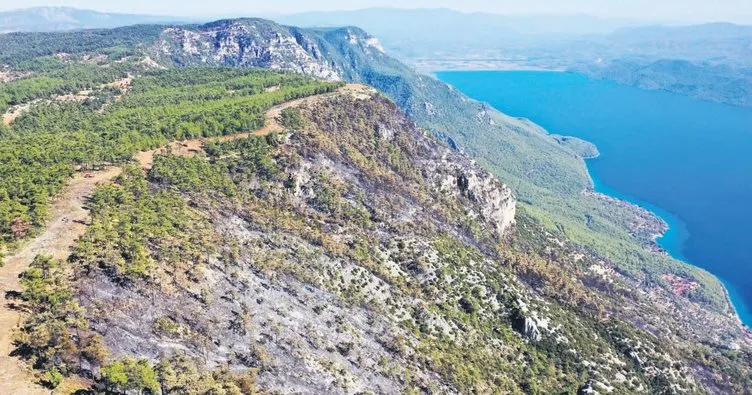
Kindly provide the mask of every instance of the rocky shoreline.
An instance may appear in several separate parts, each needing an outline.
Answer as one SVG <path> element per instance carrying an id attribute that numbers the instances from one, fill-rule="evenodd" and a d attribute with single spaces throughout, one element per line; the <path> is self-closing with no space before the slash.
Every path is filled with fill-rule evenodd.
<path id="1" fill-rule="evenodd" d="M 669 226 L 667 222 L 654 213 L 636 204 L 595 191 L 591 190 L 586 190 L 581 193 L 585 196 L 590 196 L 618 206 L 623 209 L 628 210 L 636 214 L 630 223 L 628 228 L 631 235 L 642 242 L 644 246 L 653 252 L 668 256 L 668 251 L 659 244 L 657 240 L 665 234 L 669 230 Z"/>
<path id="2" fill-rule="evenodd" d="M 630 235 L 642 241 L 643 245 L 652 252 L 667 256 L 671 256 L 669 252 L 658 243 L 658 239 L 663 236 L 669 229 L 668 223 L 655 213 L 636 204 L 598 192 L 591 190 L 586 190 L 581 193 L 586 196 L 591 196 L 619 206 L 625 209 L 629 209 L 637 214 L 634 222 L 635 226 L 629 228 Z M 677 276 L 671 275 L 664 275 L 663 278 L 670 286 L 671 290 L 678 296 L 685 296 L 686 293 L 699 287 L 699 284 Z M 725 283 L 719 279 L 723 286 L 724 298 L 729 308 L 728 314 L 734 317 L 738 324 L 745 328 L 748 337 L 752 336 L 752 332 L 748 326 L 744 323 L 738 310 Z"/>

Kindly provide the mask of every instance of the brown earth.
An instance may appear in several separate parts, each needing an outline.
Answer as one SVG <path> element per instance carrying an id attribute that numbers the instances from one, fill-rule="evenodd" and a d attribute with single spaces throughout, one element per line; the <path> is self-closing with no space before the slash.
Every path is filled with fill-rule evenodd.
<path id="1" fill-rule="evenodd" d="M 687 280 L 687 279 L 671 274 L 666 274 L 661 277 L 669 283 L 671 288 L 672 292 L 678 296 L 685 296 L 689 293 L 699 288 L 701 286 L 696 282 Z"/>
<path id="2" fill-rule="evenodd" d="M 73 178 L 65 190 L 50 207 L 50 219 L 43 233 L 31 240 L 8 259 L 0 271 L 0 289 L 2 301 L 0 308 L 0 379 L 0 394 L 46 394 L 50 391 L 32 383 L 30 373 L 18 359 L 10 356 L 14 348 L 12 340 L 15 330 L 19 328 L 23 318 L 18 301 L 12 294 L 21 291 L 19 276 L 38 254 L 48 254 L 57 259 L 66 259 L 70 248 L 85 231 L 88 212 L 85 203 L 98 184 L 109 182 L 120 173 L 120 168 L 112 168 L 105 171 L 94 173 L 92 178 L 85 178 L 79 175 Z"/>
<path id="3" fill-rule="evenodd" d="M 19 79 L 32 74 L 31 72 L 24 72 L 4 70 L 0 70 L 0 83 L 5 83 L 10 82 L 14 80 Z"/>
<path id="4" fill-rule="evenodd" d="M 127 76 L 129 77 L 126 77 L 104 85 L 106 87 L 114 87 L 119 89 L 124 93 L 126 93 L 130 91 L 131 86 L 133 78 L 132 76 Z"/>
<path id="5" fill-rule="evenodd" d="M 4 114 L 3 115 L 3 122 L 5 126 L 10 126 L 11 123 L 29 109 L 31 105 L 31 103 L 26 104 L 14 107 Z"/>

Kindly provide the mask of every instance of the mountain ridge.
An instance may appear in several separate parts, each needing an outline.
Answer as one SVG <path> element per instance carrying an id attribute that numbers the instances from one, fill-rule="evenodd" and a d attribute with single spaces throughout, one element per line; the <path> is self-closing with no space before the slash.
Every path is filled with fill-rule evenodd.
<path id="1" fill-rule="evenodd" d="M 155 369 L 163 389 L 175 388 L 174 373 L 203 367 L 189 377 L 228 378 L 221 370 L 209 375 L 201 361 L 157 360 L 151 344 L 182 343 L 193 357 L 210 348 L 213 359 L 255 369 L 261 388 L 280 388 L 286 361 L 308 361 L 291 350 L 325 357 L 326 363 L 305 362 L 321 376 L 303 380 L 319 391 L 353 393 L 367 377 L 378 377 L 384 388 L 430 392 L 515 392 L 588 391 L 718 393 L 746 390 L 750 339 L 728 311 L 719 283 L 706 273 L 650 251 L 628 228 L 635 209 L 583 193 L 591 187 L 582 157 L 590 148 L 547 133 L 526 121 L 508 117 L 429 77 L 419 75 L 376 48 L 367 32 L 351 29 L 298 29 L 256 19 L 181 27 L 143 27 L 52 35 L 20 34 L 0 37 L 0 47 L 10 70 L 32 72 L 4 86 L 13 87 L 40 81 L 60 83 L 17 94 L 0 95 L 5 106 L 93 86 L 99 99 L 84 103 L 95 108 L 80 120 L 65 115 L 78 105 L 34 106 L 1 134 L 34 133 L 38 124 L 65 134 L 66 124 L 99 126 L 110 134 L 135 129 L 116 142 L 150 142 L 156 118 L 162 138 L 219 134 L 258 122 L 246 106 L 244 94 L 268 95 L 289 84 L 297 90 L 302 82 L 291 71 L 318 72 L 324 65 L 344 80 L 368 83 L 382 92 L 364 99 L 341 98 L 281 114 L 290 135 L 207 145 L 206 156 L 159 155 L 148 173 L 135 167 L 112 188 L 102 189 L 94 200 L 94 225 L 76 249 L 75 260 L 51 270 L 80 272 L 72 284 L 90 329 L 121 357 L 101 367 L 105 383 L 111 372 Z M 516 192 L 515 227 L 500 237 L 479 204 L 503 209 L 504 193 L 484 193 L 488 178 L 466 174 L 483 166 Z M 115 96 L 97 90 L 100 82 L 77 82 L 71 76 L 110 69 L 138 75 L 131 90 Z M 289 308 L 298 311 L 312 310 L 328 325 L 301 336 Z M 677 295 L 660 277 L 668 272 L 674 281 L 698 283 L 689 294 Z M 132 333 L 136 321 L 138 354 L 119 348 L 119 333 Z M 240 355 L 227 352 L 223 340 L 245 337 L 258 333 L 256 342 L 243 341 Z M 229 329 L 195 318 L 205 308 L 234 325 Z M 256 85 L 253 66 L 282 70 Z M 363 321 L 402 335 L 374 338 Z M 101 302 L 108 301 L 128 318 L 114 323 Z M 178 117 L 174 105 L 196 101 L 202 105 Z M 29 346 L 36 348 L 34 326 L 27 326 Z M 176 238 L 166 237 L 160 226 L 174 227 Z M 385 351 L 386 364 L 367 353 Z M 70 364 L 100 374 L 98 361 L 87 367 Z M 217 241 L 221 254 L 199 240 Z M 130 305 L 119 299 L 124 294 L 141 304 Z M 127 359 L 148 353 L 147 363 Z M 154 216 L 155 207 L 173 214 Z M 368 366 L 368 375 L 353 374 Z M 397 381 L 411 371 L 409 382 Z M 114 246 L 108 240 L 127 240 Z"/>

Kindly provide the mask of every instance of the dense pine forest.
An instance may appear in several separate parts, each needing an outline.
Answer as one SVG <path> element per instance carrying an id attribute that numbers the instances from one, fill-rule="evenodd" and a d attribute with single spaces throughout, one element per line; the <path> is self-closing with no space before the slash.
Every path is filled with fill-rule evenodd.
<path id="1" fill-rule="evenodd" d="M 150 69 L 137 61 L 127 60 L 117 63 L 100 58 L 99 63 L 88 64 L 61 57 L 51 57 L 38 60 L 28 76 L 0 85 L 1 108 L 9 114 L 18 113 L 0 131 L 3 141 L 0 152 L 0 235 L 3 244 L 11 244 L 29 234 L 44 223 L 49 199 L 55 196 L 73 172 L 128 162 L 135 152 L 156 148 L 174 140 L 214 137 L 258 129 L 264 125 L 264 112 L 272 106 L 297 98 L 333 90 L 339 84 L 318 82 L 304 76 L 261 70 L 188 68 L 170 70 Z"/>

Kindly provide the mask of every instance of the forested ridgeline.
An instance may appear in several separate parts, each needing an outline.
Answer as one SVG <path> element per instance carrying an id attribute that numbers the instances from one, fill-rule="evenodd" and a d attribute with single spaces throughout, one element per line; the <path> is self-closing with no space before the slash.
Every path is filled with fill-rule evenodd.
<path id="1" fill-rule="evenodd" d="M 261 70 L 189 68 L 166 70 L 148 68 L 143 62 L 127 58 L 123 61 L 84 63 L 60 57 L 47 57 L 30 62 L 31 75 L 0 85 L 0 107 L 6 110 L 12 106 L 24 106 L 24 111 L 8 126 L 0 127 L 0 228 L 0 252 L 27 235 L 44 222 L 49 199 L 55 196 L 74 172 L 129 161 L 135 152 L 159 147 L 173 140 L 219 136 L 263 128 L 265 111 L 272 106 L 297 98 L 332 91 L 340 84 L 319 82 L 302 75 Z"/>
<path id="2" fill-rule="evenodd" d="M 644 248 L 645 239 L 630 233 L 636 210 L 588 193 L 592 185 L 581 158 L 592 154 L 584 142 L 565 143 L 527 121 L 507 117 L 433 79 L 417 74 L 377 49 L 371 37 L 355 28 L 312 30 L 283 27 L 256 19 L 218 22 L 181 34 L 164 34 L 164 26 L 147 26 L 53 34 L 0 34 L 0 103 L 7 127 L 0 125 L 0 254 L 44 225 L 48 204 L 76 171 L 115 165 L 123 172 L 112 184 L 99 188 L 87 204 L 92 220 L 66 262 L 39 256 L 22 276 L 18 294 L 29 314 L 15 340 L 16 352 L 34 366 L 38 379 L 51 387 L 67 388 L 65 376 L 99 380 L 100 389 L 116 393 L 253 393 L 253 383 L 283 392 L 401 393 L 706 393 L 746 393 L 750 385 L 748 341 L 724 312 L 728 305 L 719 282 L 709 274 Z M 279 112 L 281 128 L 293 132 L 283 140 L 272 134 L 231 141 L 211 141 L 196 156 L 156 155 L 146 171 L 130 163 L 134 154 L 178 140 L 228 135 L 260 128 L 270 107 L 297 97 L 331 91 L 338 86 L 287 73 L 230 68 L 159 68 L 189 64 L 279 68 L 313 73 L 335 69 L 342 78 L 372 85 L 391 98 L 424 129 L 415 130 L 393 105 L 377 100 L 324 100 Z M 437 168 L 419 153 L 440 153 L 434 142 L 423 141 L 424 130 L 471 156 L 511 187 L 519 201 L 515 231 L 497 245 L 474 210 L 467 177 L 445 173 L 449 195 L 429 189 Z M 679 296 L 660 287 L 666 272 L 698 286 Z M 458 153 L 449 153 L 448 168 L 463 161 Z M 195 41 L 195 33 L 217 41 Z M 167 359 L 163 348 L 179 350 Z"/>
<path id="3" fill-rule="evenodd" d="M 110 56 L 113 60 L 118 59 L 126 54 L 133 54 L 134 48 L 154 42 L 165 27 L 158 25 L 139 25 L 112 29 L 99 29 L 52 33 L 13 33 L 0 35 L 0 63 L 9 65 L 15 68 L 21 69 L 30 61 L 43 57 L 62 53 L 71 54 L 91 53 L 95 52 Z"/>

